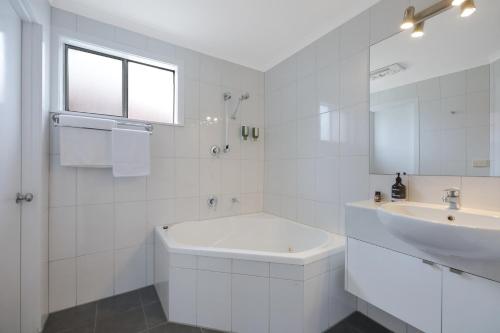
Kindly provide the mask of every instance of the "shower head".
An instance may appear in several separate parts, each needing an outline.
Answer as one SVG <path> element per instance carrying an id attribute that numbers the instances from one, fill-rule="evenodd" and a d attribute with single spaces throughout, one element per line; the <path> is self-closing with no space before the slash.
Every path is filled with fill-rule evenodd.
<path id="1" fill-rule="evenodd" d="M 250 94 L 247 92 L 245 93 L 244 93 L 239 97 L 238 102 L 234 111 L 231 116 L 231 119 L 235 120 L 240 106 L 242 101 L 247 100 L 250 98 Z"/>

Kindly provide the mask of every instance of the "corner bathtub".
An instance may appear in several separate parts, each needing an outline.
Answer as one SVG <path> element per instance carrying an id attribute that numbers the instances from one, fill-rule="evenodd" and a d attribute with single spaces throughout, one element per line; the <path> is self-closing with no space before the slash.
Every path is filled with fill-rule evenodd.
<path id="1" fill-rule="evenodd" d="M 344 291 L 344 237 L 267 214 L 257 214 L 182 223 L 166 227 L 157 227 L 155 234 L 155 285 L 167 316 L 170 321 L 230 332 L 273 333 L 322 333 L 355 310 L 355 298 Z"/>

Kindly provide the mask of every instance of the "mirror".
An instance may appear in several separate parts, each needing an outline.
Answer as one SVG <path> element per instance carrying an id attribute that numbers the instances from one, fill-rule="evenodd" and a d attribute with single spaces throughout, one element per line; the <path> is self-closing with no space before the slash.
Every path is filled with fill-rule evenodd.
<path id="1" fill-rule="evenodd" d="M 500 10 L 500 1 L 476 0 L 477 11 L 471 17 L 461 18 L 459 9 L 454 7 L 426 21 L 424 27 L 425 36 L 418 38 L 411 38 L 411 31 L 404 31 L 370 47 L 370 170 L 372 174 L 392 174 L 399 172 L 417 175 L 500 176 L 500 21 L 498 17 Z M 416 8 L 417 12 L 425 8 Z"/>

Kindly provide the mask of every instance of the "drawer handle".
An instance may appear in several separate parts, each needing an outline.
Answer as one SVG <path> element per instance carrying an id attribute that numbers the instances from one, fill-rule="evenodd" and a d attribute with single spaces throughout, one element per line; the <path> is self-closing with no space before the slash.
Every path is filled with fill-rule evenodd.
<path id="1" fill-rule="evenodd" d="M 427 265 L 434 266 L 435 264 L 434 262 L 424 259 L 422 259 L 422 262 Z"/>
<path id="2" fill-rule="evenodd" d="M 453 268 L 449 268 L 449 270 L 450 272 L 455 274 L 462 275 L 464 272 L 460 270 Z"/>

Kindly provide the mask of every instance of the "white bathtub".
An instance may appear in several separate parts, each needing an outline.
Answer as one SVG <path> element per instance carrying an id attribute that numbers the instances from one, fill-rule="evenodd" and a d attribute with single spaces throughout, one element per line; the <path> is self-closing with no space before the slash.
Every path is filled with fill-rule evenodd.
<path id="1" fill-rule="evenodd" d="M 280 263 L 304 265 L 324 258 L 335 253 L 343 253 L 345 238 L 325 231 L 293 222 L 289 220 L 266 214 L 253 214 L 248 215 L 208 220 L 189 222 L 174 225 L 162 232 L 166 244 L 172 253 L 199 255 Z"/>
<path id="2" fill-rule="evenodd" d="M 274 333 L 322 333 L 355 310 L 355 298 L 344 291 L 344 237 L 267 214 L 262 213 L 249 215 L 200 221 L 186 222 L 166 227 L 157 227 L 155 239 L 155 284 L 167 316 L 170 321 L 231 332 Z"/>

